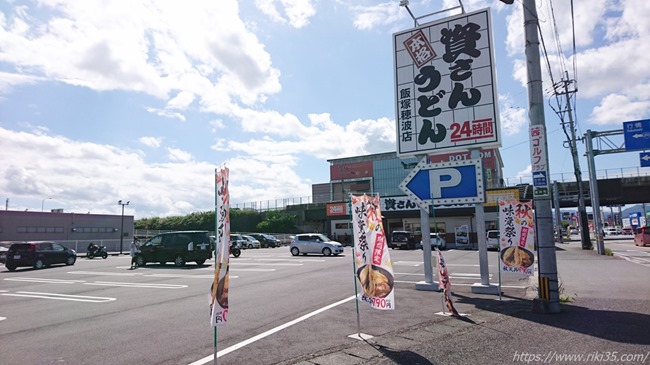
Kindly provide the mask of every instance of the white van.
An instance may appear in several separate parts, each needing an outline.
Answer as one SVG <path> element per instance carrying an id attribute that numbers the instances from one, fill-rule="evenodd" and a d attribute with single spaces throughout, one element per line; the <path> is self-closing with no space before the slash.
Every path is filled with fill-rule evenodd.
<path id="1" fill-rule="evenodd" d="M 487 249 L 492 249 L 499 250 L 500 232 L 499 230 L 490 230 L 488 231 L 487 232 L 487 240 L 486 238 Z"/>

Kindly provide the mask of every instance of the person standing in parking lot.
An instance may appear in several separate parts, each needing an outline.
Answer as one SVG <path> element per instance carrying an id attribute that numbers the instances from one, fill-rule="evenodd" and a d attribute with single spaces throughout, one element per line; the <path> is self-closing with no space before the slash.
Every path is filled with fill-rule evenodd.
<path id="1" fill-rule="evenodd" d="M 136 269 L 137 267 L 136 259 L 136 254 L 140 252 L 140 247 L 139 240 L 135 236 L 133 240 L 131 243 L 130 247 L 131 265 L 130 270 Z"/>

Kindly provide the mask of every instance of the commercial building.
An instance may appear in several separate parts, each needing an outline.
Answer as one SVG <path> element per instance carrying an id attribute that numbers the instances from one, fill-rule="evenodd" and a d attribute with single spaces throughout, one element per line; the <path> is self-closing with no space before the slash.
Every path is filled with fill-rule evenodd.
<path id="1" fill-rule="evenodd" d="M 416 158 L 399 158 L 395 152 L 328 160 L 330 164 L 330 182 L 313 185 L 312 192 L 314 203 L 326 204 L 326 226 L 322 229 L 340 241 L 349 243 L 352 235 L 348 202 L 350 194 L 358 195 L 365 194 L 380 194 L 384 228 L 387 235 L 396 230 L 407 230 L 417 237 L 421 237 L 421 227 L 420 208 L 398 187 L 407 175 L 419 162 Z M 435 205 L 430 212 L 429 220 L 431 231 L 441 232 L 450 246 L 475 248 L 477 241 L 476 223 L 473 204 Z M 524 198 L 527 194 L 526 187 L 505 189 L 502 172 L 503 164 L 498 148 L 480 150 L 483 167 L 484 186 L 486 190 L 485 219 L 486 230 L 497 229 L 497 213 L 496 204 L 498 200 L 508 198 Z M 469 152 L 457 152 L 429 156 L 429 161 L 433 163 L 466 160 L 470 159 Z M 309 221 L 309 215 L 304 215 L 305 221 Z"/>
<path id="2" fill-rule="evenodd" d="M 50 212 L 39 212 L 3 210 L 0 214 L 0 241 L 26 241 L 51 240 L 66 244 L 71 248 L 85 247 L 89 241 L 105 244 L 109 250 L 119 250 L 120 241 L 126 242 L 128 248 L 134 232 L 134 217 L 130 215 L 115 215 L 93 214 L 66 213 L 60 210 L 54 210 Z"/>

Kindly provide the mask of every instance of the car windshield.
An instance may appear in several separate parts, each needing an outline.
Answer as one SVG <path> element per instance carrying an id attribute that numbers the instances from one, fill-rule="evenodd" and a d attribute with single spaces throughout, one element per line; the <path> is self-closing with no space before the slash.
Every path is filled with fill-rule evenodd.
<path id="1" fill-rule="evenodd" d="M 322 234 L 317 234 L 319 235 L 314 235 L 314 238 L 318 238 L 323 242 L 328 242 L 332 240 L 328 237 Z"/>
<path id="2" fill-rule="evenodd" d="M 13 252 L 26 252 L 30 251 L 31 244 L 13 244 L 10 248 L 9 250 Z"/>

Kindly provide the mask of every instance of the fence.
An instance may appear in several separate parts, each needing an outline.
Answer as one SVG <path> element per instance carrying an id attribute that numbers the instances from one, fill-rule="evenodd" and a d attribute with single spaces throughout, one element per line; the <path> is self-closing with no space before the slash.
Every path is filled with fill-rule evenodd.
<path id="1" fill-rule="evenodd" d="M 314 202 L 323 202 L 327 203 L 334 202 L 340 202 L 340 200 L 331 199 L 330 194 L 325 195 L 296 197 L 253 202 L 232 204 L 230 208 L 247 209 L 259 211 L 277 210 L 284 209 L 290 205 L 310 204 Z M 596 170 L 597 179 L 607 179 L 644 176 L 650 176 L 650 168 L 632 167 Z M 526 175 L 504 178 L 503 187 L 514 187 L 521 184 L 532 184 L 532 174 L 526 174 Z M 576 178 L 574 172 L 564 172 L 560 173 L 551 174 L 549 181 L 568 182 L 575 182 Z M 582 171 L 582 181 L 589 181 L 589 174 L 587 170 Z M 360 194 L 365 192 L 356 192 Z M 364 193 L 370 194 L 369 191 Z"/>

